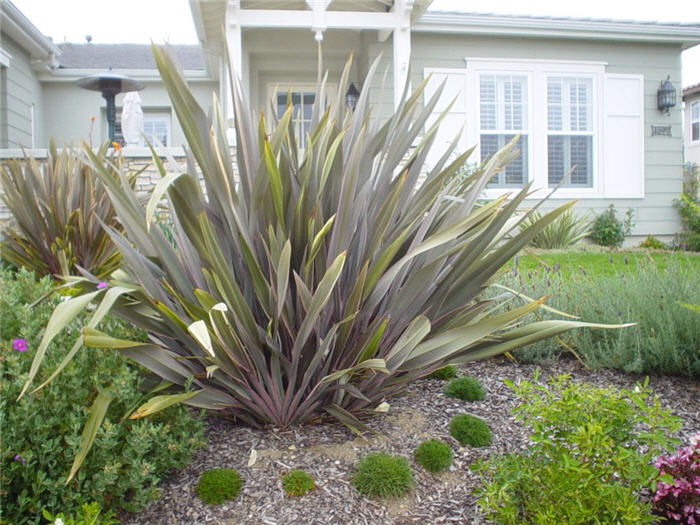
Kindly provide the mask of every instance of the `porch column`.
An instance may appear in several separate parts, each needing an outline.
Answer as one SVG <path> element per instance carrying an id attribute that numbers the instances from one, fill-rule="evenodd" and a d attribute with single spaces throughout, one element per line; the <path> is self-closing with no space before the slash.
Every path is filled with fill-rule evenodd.
<path id="1" fill-rule="evenodd" d="M 395 0 L 394 9 L 397 19 L 397 24 L 393 32 L 393 67 L 394 103 L 395 109 L 399 104 L 405 87 L 408 80 L 408 76 L 411 48 L 411 13 L 413 8 L 414 0 Z"/>
<path id="2" fill-rule="evenodd" d="M 229 64 L 224 63 L 221 69 L 224 74 L 223 82 L 220 81 L 220 86 L 225 86 L 225 90 L 221 91 L 222 104 L 224 105 L 224 114 L 230 127 L 227 135 L 230 145 L 235 144 L 235 130 L 233 127 L 234 110 L 232 86 L 229 85 L 228 72 L 231 71 L 233 79 L 238 82 L 242 86 L 243 78 L 241 9 L 240 4 L 240 0 L 229 0 L 226 10 L 225 24 L 226 30 L 226 42 L 229 58 Z"/>

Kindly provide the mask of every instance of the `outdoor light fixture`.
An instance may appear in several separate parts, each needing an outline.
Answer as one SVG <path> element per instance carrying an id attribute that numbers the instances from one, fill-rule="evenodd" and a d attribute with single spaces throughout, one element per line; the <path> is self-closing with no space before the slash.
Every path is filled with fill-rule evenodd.
<path id="1" fill-rule="evenodd" d="M 658 100 L 658 109 L 662 112 L 670 113 L 670 109 L 676 105 L 676 89 L 670 81 L 670 74 L 666 80 L 662 82 L 657 94 Z"/>
<path id="2" fill-rule="evenodd" d="M 351 82 L 345 95 L 345 101 L 346 107 L 354 111 L 355 108 L 359 99 L 360 93 L 353 83 Z"/>
<path id="3" fill-rule="evenodd" d="M 76 83 L 79 87 L 90 90 L 96 91 L 100 91 L 103 97 L 106 101 L 106 110 L 108 126 L 109 141 L 115 141 L 115 96 L 123 92 L 140 91 L 146 86 L 141 82 L 132 79 L 123 75 L 112 73 L 110 68 L 109 72 L 92 75 L 78 79 Z"/>

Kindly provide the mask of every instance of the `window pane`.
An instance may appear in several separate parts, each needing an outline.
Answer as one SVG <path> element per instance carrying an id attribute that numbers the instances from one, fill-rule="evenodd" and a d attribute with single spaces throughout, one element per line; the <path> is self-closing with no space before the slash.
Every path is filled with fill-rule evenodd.
<path id="1" fill-rule="evenodd" d="M 523 123 L 525 119 L 524 116 L 525 110 L 524 105 L 523 80 L 516 78 L 506 78 L 503 83 L 504 95 L 504 129 L 513 130 L 518 130 L 525 129 Z"/>
<path id="2" fill-rule="evenodd" d="M 696 141 L 700 140 L 700 121 L 692 123 L 692 133 L 691 133 L 693 142 L 694 141 Z"/>
<path id="3" fill-rule="evenodd" d="M 588 187 L 592 186 L 592 146 L 593 136 L 579 136 L 549 135 L 548 140 L 548 180 L 550 187 L 558 184 L 572 167 L 576 167 L 563 186 Z"/>
<path id="4" fill-rule="evenodd" d="M 563 118 L 562 107 L 563 103 L 562 94 L 562 78 L 549 78 L 547 86 L 548 116 L 548 130 L 562 130 L 563 126 Z"/>
<path id="5" fill-rule="evenodd" d="M 519 156 L 506 167 L 505 174 L 505 186 L 519 186 L 523 185 L 527 178 L 528 150 L 528 137 L 525 135 L 521 135 L 515 147 L 520 150 Z M 503 147 L 514 138 L 514 135 L 505 135 L 503 142 Z"/>
<path id="6" fill-rule="evenodd" d="M 566 173 L 565 164 L 565 146 L 564 142 L 566 137 L 557 135 L 553 136 L 548 136 L 548 179 L 549 185 L 553 186 L 560 182 Z"/>
<path id="7" fill-rule="evenodd" d="M 495 77 L 491 76 L 482 76 L 480 83 L 480 113 L 481 129 L 497 129 L 496 106 L 496 86 Z"/>
<path id="8" fill-rule="evenodd" d="M 691 120 L 693 121 L 700 120 L 700 102 L 693 102 L 691 105 Z"/>
<path id="9" fill-rule="evenodd" d="M 573 131 L 587 131 L 591 129 L 589 114 L 591 109 L 590 98 L 590 94 L 591 88 L 589 79 L 567 79 L 569 86 L 570 128 Z"/>
<path id="10" fill-rule="evenodd" d="M 287 106 L 287 93 L 277 92 L 277 118 L 281 118 L 286 110 Z"/>
<path id="11" fill-rule="evenodd" d="M 518 157 L 501 172 L 495 175 L 489 183 L 489 187 L 516 187 L 521 186 L 527 181 L 528 165 L 528 139 L 527 135 L 521 135 L 515 147 L 521 151 Z M 481 160 L 482 162 L 492 157 L 497 151 L 503 147 L 513 139 L 516 135 L 490 134 L 482 134 L 480 138 Z"/>

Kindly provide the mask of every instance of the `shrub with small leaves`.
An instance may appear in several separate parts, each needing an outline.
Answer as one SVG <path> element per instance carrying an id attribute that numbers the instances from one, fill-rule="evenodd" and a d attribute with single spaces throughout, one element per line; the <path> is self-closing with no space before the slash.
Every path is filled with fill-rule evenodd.
<path id="1" fill-rule="evenodd" d="M 291 471 L 282 477 L 282 485 L 285 492 L 288 496 L 295 496 L 297 497 L 302 496 L 315 488 L 315 484 L 313 478 L 303 470 L 296 469 Z"/>
<path id="2" fill-rule="evenodd" d="M 476 462 L 472 467 L 482 477 L 482 484 L 475 490 L 480 508 L 486 519 L 505 525 L 535 524 L 540 525 L 553 525 L 623 524 L 628 525 L 651 524 L 654 520 L 649 500 L 640 496 L 651 490 L 660 473 L 651 463 L 653 458 L 677 442 L 672 436 L 680 427 L 680 420 L 670 414 L 644 384 L 629 390 L 574 383 L 567 375 L 550 379 L 547 384 L 540 384 L 536 373 L 533 381 L 522 381 L 518 385 L 506 380 L 506 384 L 513 390 L 520 403 L 513 411 L 517 420 L 531 429 L 529 440 L 532 444 L 527 450 Z"/>
<path id="3" fill-rule="evenodd" d="M 457 368 L 453 365 L 448 365 L 434 371 L 427 376 L 427 379 L 440 380 L 447 380 L 456 377 L 457 373 Z"/>
<path id="4" fill-rule="evenodd" d="M 462 445 L 470 445 L 476 447 L 488 446 L 492 440 L 492 435 L 490 427 L 481 419 L 468 414 L 462 414 L 454 417 L 451 421 L 449 425 L 450 434 Z"/>
<path id="5" fill-rule="evenodd" d="M 238 495 L 242 486 L 242 481 L 240 476 L 237 471 L 229 468 L 222 468 L 208 470 L 201 475 L 197 484 L 196 489 L 197 496 L 204 502 L 208 504 L 220 504 L 233 499 Z"/>
<path id="6" fill-rule="evenodd" d="M 661 456 L 654 462 L 654 466 L 659 470 L 660 479 L 657 483 L 652 499 L 655 512 L 673 523 L 679 523 L 683 525 L 700 525 L 700 436 L 696 436 L 690 446 L 682 448 L 672 455 L 666 456 Z"/>
<path id="7" fill-rule="evenodd" d="M 468 401 L 474 401 L 483 400 L 485 396 L 485 391 L 482 385 L 477 379 L 468 376 L 453 379 L 445 386 L 444 393 L 450 397 Z"/>
<path id="8" fill-rule="evenodd" d="M 55 294 L 36 304 L 32 303 L 52 290 L 52 280 L 46 276 L 38 282 L 33 274 L 23 269 L 14 273 L 0 266 L 0 426 L 2 437 L 0 444 L 0 496 L 2 511 L 0 522 L 21 525 L 42 522 L 42 510 L 55 514 L 61 511 L 66 516 L 81 516 L 83 502 L 98 501 L 103 510 L 102 519 L 108 510 L 137 511 L 159 495 L 158 483 L 168 470 L 186 465 L 193 452 L 204 445 L 201 420 L 193 418 L 184 406 L 172 407 L 147 417 L 119 422 L 128 411 L 139 405 L 143 397 L 140 387 L 145 380 L 138 368 L 128 364 L 125 356 L 113 350 L 95 349 L 78 353 L 71 363 L 50 384 L 16 402 L 37 351 L 43 328 L 61 298 Z M 94 444 L 77 475 L 66 486 L 66 479 L 77 452 L 91 403 L 97 393 L 95 386 L 113 391 L 114 397 L 108 408 L 103 426 L 97 433 Z M 40 369 L 35 387 L 44 382 L 69 351 L 78 336 L 85 317 L 81 315 L 52 344 L 46 356 L 46 367 Z M 97 326 L 114 337 L 140 339 L 144 334 L 125 322 L 108 316 Z"/>
<path id="9" fill-rule="evenodd" d="M 103 512 L 97 502 L 93 502 L 83 504 L 80 509 L 73 515 L 65 515 L 64 513 L 52 514 L 45 509 L 42 510 L 43 517 L 51 523 L 55 525 L 115 525 L 119 523 L 112 511 Z"/>
<path id="10" fill-rule="evenodd" d="M 416 462 L 425 469 L 431 472 L 438 472 L 447 469 L 452 463 L 452 452 L 450 446 L 442 440 L 436 439 L 430 439 L 420 444 L 416 449 L 414 455 Z"/>
<path id="11" fill-rule="evenodd" d="M 661 241 L 655 237 L 649 234 L 644 241 L 640 242 L 639 247 L 648 249 L 661 250 L 666 249 L 666 245 Z"/>
<path id="12" fill-rule="evenodd" d="M 413 476 L 407 460 L 403 457 L 390 455 L 386 453 L 372 453 L 361 459 L 356 468 L 356 473 L 351 482 L 359 492 L 369 497 L 386 498 L 395 498 L 403 496 L 410 491 L 413 486 Z"/>
<path id="13" fill-rule="evenodd" d="M 603 246 L 616 247 L 620 247 L 626 236 L 630 234 L 633 224 L 632 220 L 633 212 L 630 208 L 626 213 L 626 217 L 624 221 L 619 220 L 616 216 L 616 211 L 612 203 L 609 208 L 596 217 L 594 221 L 591 233 L 591 238 L 595 243 Z"/>

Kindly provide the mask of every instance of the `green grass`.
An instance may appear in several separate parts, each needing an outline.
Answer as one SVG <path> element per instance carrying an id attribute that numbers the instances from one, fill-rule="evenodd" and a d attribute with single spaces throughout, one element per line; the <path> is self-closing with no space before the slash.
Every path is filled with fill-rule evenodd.
<path id="1" fill-rule="evenodd" d="M 674 261 L 679 261 L 687 263 L 700 273 L 700 254 L 693 253 L 653 252 L 639 250 L 617 251 L 586 251 L 556 250 L 546 251 L 530 250 L 528 255 L 524 251 L 518 258 L 518 271 L 525 272 L 540 269 L 543 264 L 550 266 L 559 264 L 564 275 L 575 273 L 582 276 L 581 268 L 590 276 L 612 276 L 621 273 L 636 272 L 641 265 L 648 264 L 651 258 L 659 270 L 664 270 Z M 505 267 L 509 269 L 513 269 L 513 259 Z"/>

